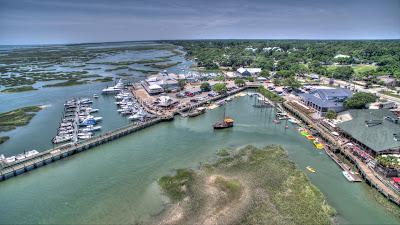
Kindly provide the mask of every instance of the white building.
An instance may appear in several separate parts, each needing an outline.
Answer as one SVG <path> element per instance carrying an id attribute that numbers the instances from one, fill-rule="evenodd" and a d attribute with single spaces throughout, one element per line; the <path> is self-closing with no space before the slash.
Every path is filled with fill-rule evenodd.
<path id="1" fill-rule="evenodd" d="M 237 69 L 237 72 L 241 74 L 243 76 L 248 76 L 259 75 L 261 73 L 262 69 L 260 68 L 245 68 L 241 67 Z"/>

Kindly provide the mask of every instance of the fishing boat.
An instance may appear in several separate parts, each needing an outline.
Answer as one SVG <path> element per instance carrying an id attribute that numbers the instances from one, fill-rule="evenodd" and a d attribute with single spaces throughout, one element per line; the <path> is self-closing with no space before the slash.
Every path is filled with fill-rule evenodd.
<path id="1" fill-rule="evenodd" d="M 316 173 L 316 169 L 312 168 L 314 167 L 308 166 L 306 168 L 309 172 L 314 173 Z"/>
<path id="2" fill-rule="evenodd" d="M 354 182 L 355 180 L 352 175 L 351 175 L 349 171 L 342 171 L 342 173 L 347 180 L 351 182 Z"/>
<path id="3" fill-rule="evenodd" d="M 324 148 L 323 144 L 322 144 L 316 140 L 314 141 L 313 142 L 313 143 L 317 149 L 323 149 Z"/>
<path id="4" fill-rule="evenodd" d="M 226 113 L 225 108 L 224 106 L 224 117 L 223 121 L 219 121 L 214 124 L 213 127 L 215 129 L 223 129 L 233 127 L 234 123 L 234 120 L 232 118 L 228 117 L 226 117 Z"/>

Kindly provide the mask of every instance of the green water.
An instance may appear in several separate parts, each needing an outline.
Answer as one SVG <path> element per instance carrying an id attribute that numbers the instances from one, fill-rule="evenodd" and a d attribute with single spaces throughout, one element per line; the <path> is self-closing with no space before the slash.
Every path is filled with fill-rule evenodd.
<path id="1" fill-rule="evenodd" d="M 317 169 L 317 174 L 309 174 L 311 181 L 325 194 L 330 204 L 338 211 L 338 222 L 342 224 L 399 224 L 399 220 L 390 215 L 366 193 L 363 184 L 350 183 L 345 180 L 339 168 L 323 153 L 317 150 L 291 126 L 288 130 L 283 129 L 284 124 L 276 125 L 272 123 L 272 111 L 251 108 L 252 100 L 249 96 L 233 100 L 227 107 L 227 113 L 235 118 L 236 123 L 234 129 L 215 131 L 211 128 L 211 124 L 222 117 L 222 108 L 218 108 L 196 118 L 176 118 L 171 122 L 165 122 L 109 143 L 9 180 L 0 184 L 0 222 L 4 224 L 44 223 L 49 224 L 100 224 L 122 224 L 146 221 L 162 210 L 165 199 L 160 192 L 156 180 L 178 168 L 197 168 L 200 162 L 206 162 L 215 159 L 215 152 L 222 147 L 238 147 L 250 144 L 261 146 L 271 144 L 281 144 L 288 150 L 290 158 L 304 171 L 306 166 L 310 165 Z"/>

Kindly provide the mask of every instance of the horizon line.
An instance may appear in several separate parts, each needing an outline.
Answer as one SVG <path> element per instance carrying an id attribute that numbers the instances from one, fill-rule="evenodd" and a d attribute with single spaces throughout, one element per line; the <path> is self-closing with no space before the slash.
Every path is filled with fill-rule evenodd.
<path id="1" fill-rule="evenodd" d="M 234 40 L 249 41 L 272 41 L 276 40 L 285 41 L 400 41 L 400 38 L 368 38 L 340 39 L 334 38 L 330 39 L 320 38 L 313 39 L 309 38 L 277 38 L 273 39 L 265 38 L 267 39 L 259 38 L 203 38 L 205 39 L 199 38 L 201 39 L 157 39 L 135 40 L 109 41 L 97 42 L 78 42 L 62 43 L 58 43 L 26 44 L 0 44 L 0 46 L 40 46 L 63 45 L 74 45 L 97 44 L 117 43 L 130 42 L 152 42 L 175 41 L 212 41 L 225 40 L 223 41 L 231 40 L 236 41 Z"/>

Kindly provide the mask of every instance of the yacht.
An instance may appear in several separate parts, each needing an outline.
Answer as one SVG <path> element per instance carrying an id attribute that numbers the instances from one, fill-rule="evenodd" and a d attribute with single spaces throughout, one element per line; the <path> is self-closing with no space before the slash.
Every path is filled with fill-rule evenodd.
<path id="1" fill-rule="evenodd" d="M 40 153 L 36 150 L 29 150 L 31 151 L 27 151 L 25 154 L 26 157 L 30 157 L 35 155 Z"/>
<path id="2" fill-rule="evenodd" d="M 124 86 L 124 85 L 121 79 L 120 79 L 116 85 L 111 87 L 108 87 L 102 90 L 102 94 L 113 94 L 118 93 L 123 90 Z"/>

